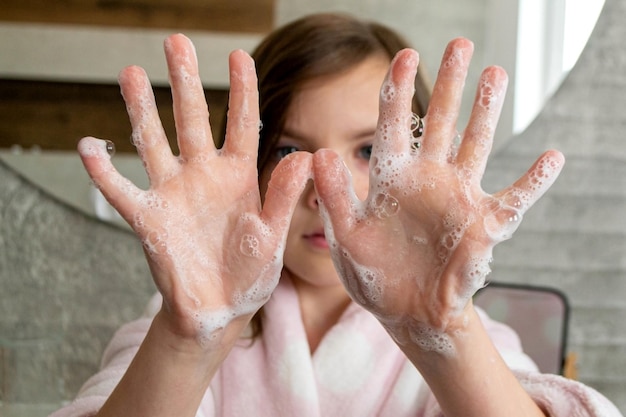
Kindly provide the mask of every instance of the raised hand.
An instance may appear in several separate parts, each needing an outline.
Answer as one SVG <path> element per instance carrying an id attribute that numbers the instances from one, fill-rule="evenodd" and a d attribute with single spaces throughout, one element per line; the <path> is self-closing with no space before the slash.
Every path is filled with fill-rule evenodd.
<path id="1" fill-rule="evenodd" d="M 484 285 L 495 245 L 511 236 L 518 226 L 524 213 L 553 184 L 565 161 L 558 151 L 548 151 L 514 184 L 493 195 L 484 192 L 480 185 L 504 97 L 507 81 L 506 73 L 499 67 L 488 67 L 481 76 L 470 120 L 457 145 L 457 122 L 463 86 L 473 49 L 471 42 L 457 38 L 449 44 L 444 55 L 424 124 L 424 130 L 417 145 L 413 136 L 410 103 L 418 58 L 414 51 L 404 49 L 395 57 L 381 91 L 379 123 L 371 160 L 369 194 L 365 201 L 358 200 L 352 189 L 349 174 L 337 155 L 327 150 L 318 151 L 313 158 L 314 181 L 325 219 L 326 238 L 330 241 L 334 262 L 351 297 L 376 315 L 400 344 L 414 343 L 429 351 L 450 351 L 453 347 L 448 336 L 463 329 L 467 319 L 465 313 L 471 306 L 471 296 Z"/>
<path id="2" fill-rule="evenodd" d="M 298 153 L 282 160 L 271 179 L 262 209 L 256 167 L 259 127 L 257 80 L 253 60 L 241 50 L 232 53 L 230 59 L 231 92 L 225 146 L 216 150 L 212 136 L 194 48 L 190 41 L 182 35 L 173 35 L 165 41 L 165 50 L 173 96 L 175 121 L 180 155 L 173 155 L 162 127 L 148 78 L 140 67 L 128 67 L 121 72 L 119 80 L 133 130 L 133 139 L 150 180 L 149 190 L 141 190 L 117 172 L 106 150 L 112 143 L 86 137 L 79 143 L 79 152 L 88 173 L 107 199 L 130 225 L 142 241 L 155 282 L 164 299 L 162 311 L 173 333 L 189 338 L 196 338 L 204 345 L 220 338 L 223 329 L 234 320 L 248 318 L 263 305 L 277 284 L 282 266 L 282 255 L 293 209 L 310 175 L 310 154 Z"/>

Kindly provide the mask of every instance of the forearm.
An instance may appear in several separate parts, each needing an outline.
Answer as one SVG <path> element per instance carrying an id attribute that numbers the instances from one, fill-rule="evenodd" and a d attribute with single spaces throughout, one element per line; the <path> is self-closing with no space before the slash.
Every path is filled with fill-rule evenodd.
<path id="1" fill-rule="evenodd" d="M 152 417 L 165 416 L 194 417 L 214 375 L 232 347 L 245 323 L 233 322 L 225 329 L 223 338 L 208 349 L 192 339 L 184 339 L 171 334 L 162 323 L 159 313 L 155 318 L 141 346 L 123 377 L 97 415 L 98 417 L 111 416 L 148 416 Z"/>
<path id="2" fill-rule="evenodd" d="M 388 329 L 396 340 L 404 340 L 399 346 L 418 369 L 431 389 L 446 417 L 461 416 L 467 417 L 476 416 L 486 417 L 490 416 L 525 417 L 531 416 L 544 417 L 545 415 L 519 383 L 496 349 L 477 314 L 473 308 L 466 309 L 467 319 L 463 328 L 459 328 L 437 335 L 431 333 L 428 337 L 435 338 L 440 342 L 438 346 L 434 341 L 417 343 L 415 336 L 409 338 L 396 334 L 398 329 Z M 424 345 L 436 348 L 429 350 L 425 349 Z M 400 333 L 407 334 L 407 329 L 403 329 Z M 440 340 L 445 340 L 443 346 Z"/>

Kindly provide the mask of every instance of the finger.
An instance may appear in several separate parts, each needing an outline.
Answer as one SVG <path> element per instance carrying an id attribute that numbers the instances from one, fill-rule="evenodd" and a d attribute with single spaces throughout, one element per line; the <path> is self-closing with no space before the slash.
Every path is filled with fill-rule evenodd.
<path id="1" fill-rule="evenodd" d="M 464 136 L 457 153 L 457 163 L 464 167 L 469 168 L 467 174 L 471 176 L 468 180 L 474 183 L 480 183 L 485 170 L 486 163 L 493 144 L 493 138 L 504 100 L 508 79 L 506 72 L 502 68 L 493 66 L 484 70 L 480 78 L 472 111 L 467 127 L 464 132 Z"/>
<path id="2" fill-rule="evenodd" d="M 469 65 L 473 51 L 473 43 L 465 38 L 457 38 L 449 43 L 444 53 L 438 75 L 434 86 L 425 121 L 423 140 L 420 152 L 432 156 L 438 160 L 444 160 L 456 135 L 456 124 L 458 119 L 463 89 Z"/>
<path id="3" fill-rule="evenodd" d="M 309 179 L 311 179 L 311 154 L 307 152 L 296 152 L 282 159 L 273 171 L 268 186 L 264 201 L 262 213 L 262 217 L 268 221 L 277 230 L 285 236 L 289 227 L 290 221 L 298 201 Z"/>
<path id="4" fill-rule="evenodd" d="M 554 150 L 550 150 L 540 156 L 529 170 L 513 184 L 500 192 L 493 196 L 502 201 L 505 206 L 515 208 L 521 216 L 549 189 L 556 180 L 564 165 L 564 156 L 558 151 Z"/>
<path id="5" fill-rule="evenodd" d="M 319 149 L 313 156 L 313 174 L 315 189 L 318 195 L 322 214 L 329 217 L 324 221 L 326 224 L 329 220 L 334 230 L 335 236 L 340 237 L 346 235 L 352 227 L 358 207 L 362 207 L 363 203 L 358 199 L 354 191 L 350 172 L 344 163 L 336 153 L 327 149 Z"/>
<path id="6" fill-rule="evenodd" d="M 112 164 L 110 159 L 110 155 L 107 151 L 107 141 L 89 137 L 81 139 L 78 145 L 78 151 L 85 168 L 95 185 L 102 193 L 106 199 L 130 225 L 132 222 L 132 217 L 138 206 L 139 199 L 143 191 L 135 186 L 134 184 L 119 173 Z"/>
<path id="7" fill-rule="evenodd" d="M 177 165 L 172 153 L 160 120 L 152 89 L 146 73 L 142 68 L 132 66 L 120 71 L 119 79 L 122 95 L 125 101 L 132 128 L 132 139 L 142 160 L 151 183 L 158 183 L 162 177 L 167 176 Z"/>
<path id="8" fill-rule="evenodd" d="M 379 159 L 384 157 L 409 152 L 412 141 L 411 123 L 412 117 L 411 103 L 414 92 L 414 81 L 419 60 L 418 53 L 408 48 L 397 53 L 392 61 L 386 78 L 382 86 L 380 94 L 380 110 L 376 140 L 373 147 L 373 153 Z"/>
<path id="9" fill-rule="evenodd" d="M 223 148 L 226 152 L 243 155 L 253 158 L 257 158 L 260 122 L 259 107 L 259 101 L 256 72 L 254 62 L 248 54 L 240 50 L 232 52 L 229 59 L 230 71 L 230 91 L 228 117 L 225 142 Z"/>
<path id="10" fill-rule="evenodd" d="M 194 46 L 188 38 L 181 34 L 176 34 L 167 38 L 164 44 L 172 92 L 174 115 L 178 143 L 181 157 L 185 160 L 203 160 L 215 151 L 215 147 L 209 123 L 209 114 L 202 84 L 199 76 L 197 59 Z"/>

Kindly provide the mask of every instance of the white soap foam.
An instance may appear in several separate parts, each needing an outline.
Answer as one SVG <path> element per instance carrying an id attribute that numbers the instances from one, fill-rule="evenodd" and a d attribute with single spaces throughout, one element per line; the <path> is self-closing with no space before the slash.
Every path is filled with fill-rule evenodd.
<path id="1" fill-rule="evenodd" d="M 195 308 L 189 312 L 195 318 L 199 332 L 199 342 L 205 345 L 219 339 L 220 332 L 233 320 L 241 316 L 254 313 L 267 301 L 278 282 L 282 265 L 283 245 L 279 245 L 268 259 L 261 250 L 262 244 L 275 231 L 252 215 L 245 214 L 240 216 L 234 235 L 241 236 L 234 251 L 229 252 L 230 263 L 249 263 L 250 261 L 241 257 L 261 259 L 267 259 L 266 263 L 248 269 L 248 276 L 240 275 L 233 277 L 236 282 L 222 282 L 221 274 L 228 274 L 222 260 L 213 261 L 211 257 L 202 254 L 205 249 L 206 242 L 199 242 L 191 236 L 180 236 L 180 231 L 172 231 L 173 223 L 163 222 L 159 231 L 147 233 L 149 240 L 143 243 L 160 253 L 166 253 L 181 287 L 187 297 L 194 302 Z M 230 299 L 223 300 L 223 307 L 207 308 L 205 299 L 208 295 L 203 293 L 207 284 L 223 287 L 226 294 L 231 293 Z M 209 229 L 199 233 L 200 237 L 214 236 L 216 248 L 224 245 L 217 240 L 232 238 L 224 235 L 224 231 Z M 157 202 L 148 204 L 155 204 L 156 209 L 164 207 Z M 206 271 L 202 276 L 198 276 L 198 271 Z M 183 230 L 194 225 L 187 224 Z M 247 232 L 239 234 L 242 230 Z"/>
<path id="2" fill-rule="evenodd" d="M 269 299 L 278 282 L 282 265 L 282 257 L 278 256 L 284 250 L 280 248 L 275 252 L 277 253 L 269 262 L 259 269 L 258 274 L 249 288 L 243 291 L 235 291 L 231 300 L 230 305 L 217 309 L 199 309 L 193 314 L 199 330 L 199 343 L 204 346 L 208 346 L 210 343 L 218 341 L 221 333 L 232 321 L 242 316 L 252 314 L 262 307 Z"/>
<path id="3" fill-rule="evenodd" d="M 108 150 L 112 143 L 111 141 L 102 140 L 90 137 L 86 137 L 79 141 L 77 149 L 78 149 L 79 154 L 85 157 L 96 157 L 110 159 L 112 155 Z"/>

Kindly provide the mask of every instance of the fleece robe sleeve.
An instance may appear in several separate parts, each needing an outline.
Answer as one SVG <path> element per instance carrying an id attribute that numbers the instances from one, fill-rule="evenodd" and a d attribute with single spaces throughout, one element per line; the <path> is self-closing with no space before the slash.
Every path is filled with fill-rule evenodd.
<path id="1" fill-rule="evenodd" d="M 116 332 L 103 354 L 101 362 L 100 371 L 87 380 L 71 403 L 50 415 L 49 417 L 93 417 L 106 401 L 125 373 L 143 341 L 160 306 L 162 299 L 160 294 L 156 294 L 151 300 L 141 318 L 124 325 Z M 206 417 L 200 410 L 196 417 Z M 207 395 L 204 402 L 211 401 L 211 396 Z"/>

